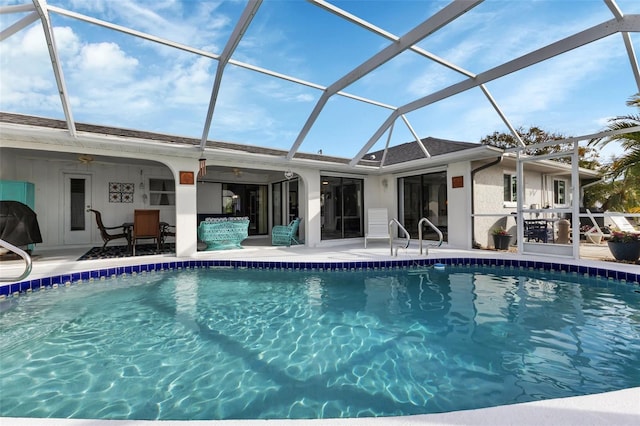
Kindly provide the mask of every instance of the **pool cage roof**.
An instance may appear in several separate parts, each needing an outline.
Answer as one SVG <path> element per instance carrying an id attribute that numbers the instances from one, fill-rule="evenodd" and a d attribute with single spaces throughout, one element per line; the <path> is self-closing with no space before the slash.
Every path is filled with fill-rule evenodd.
<path id="1" fill-rule="evenodd" d="M 330 2 L 319 0 L 304 2 L 245 1 L 239 2 L 184 2 L 178 11 L 160 1 L 84 2 L 34 0 L 30 3 L 0 5 L 3 89 L 0 110 L 64 120 L 70 136 L 76 137 L 76 121 L 200 138 L 199 151 L 220 141 L 282 149 L 288 161 L 306 151 L 344 156 L 353 168 L 368 152 L 383 151 L 396 144 L 414 140 L 427 158 L 432 154 L 420 140 L 439 131 L 438 123 L 447 119 L 450 134 L 432 135 L 443 139 L 468 140 L 464 130 L 474 122 L 469 108 L 482 108 L 482 117 L 489 116 L 498 123 L 493 129 L 512 133 L 522 143 L 516 129 L 523 117 L 518 109 L 536 102 L 536 93 L 521 92 L 519 103 L 508 94 L 535 81 L 557 84 L 553 77 L 573 65 L 575 80 L 599 81 L 592 61 L 607 61 L 606 68 L 614 68 L 625 81 L 624 92 L 608 91 L 605 81 L 591 99 L 594 105 L 608 96 L 627 98 L 640 90 L 640 72 L 630 32 L 640 32 L 640 14 L 623 13 L 622 3 L 635 12 L 639 5 L 627 0 L 512 2 L 472 0 L 444 2 Z M 522 31 L 501 33 L 500 19 L 522 20 Z M 557 108 L 573 109 L 573 118 L 579 120 L 585 106 L 558 101 Z M 564 77 L 560 84 L 573 85 L 573 79 Z M 588 124 L 581 134 L 594 133 Z M 490 38 L 486 27 L 494 27 Z"/>

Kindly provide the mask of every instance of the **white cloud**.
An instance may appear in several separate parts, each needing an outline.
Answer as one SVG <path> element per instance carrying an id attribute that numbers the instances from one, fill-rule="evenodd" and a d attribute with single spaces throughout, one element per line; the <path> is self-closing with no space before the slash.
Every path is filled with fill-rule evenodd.
<path id="1" fill-rule="evenodd" d="M 138 65 L 138 60 L 128 56 L 120 48 L 116 43 L 106 43 L 102 42 L 83 45 L 74 58 L 77 62 L 74 67 L 77 74 L 91 73 L 93 77 L 106 83 L 115 82 L 124 82 L 131 81 Z"/>
<path id="2" fill-rule="evenodd" d="M 41 26 L 33 25 L 22 32 L 16 34 L 0 43 L 0 65 L 2 72 L 0 72 L 0 104 L 5 111 L 20 110 L 27 108 L 41 108 L 51 104 L 51 95 L 57 96 L 57 92 L 51 64 Z"/>
<path id="3" fill-rule="evenodd" d="M 222 3 L 217 1 L 179 1 L 173 0 L 161 1 L 103 0 L 73 0 L 71 9 L 93 15 L 98 14 L 113 22 L 153 35 L 177 42 L 203 49 L 209 49 L 214 53 L 221 53 L 220 38 L 229 33 L 233 23 L 225 13 L 215 13 Z M 170 52 L 157 44 L 150 45 L 157 50 L 159 54 L 166 54 Z"/>

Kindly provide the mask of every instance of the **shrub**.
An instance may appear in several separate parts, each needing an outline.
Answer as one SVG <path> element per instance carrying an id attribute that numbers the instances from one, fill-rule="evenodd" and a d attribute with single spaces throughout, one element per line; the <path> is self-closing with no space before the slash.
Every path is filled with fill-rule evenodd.
<path id="1" fill-rule="evenodd" d="M 506 236 L 510 235 L 503 227 L 493 228 L 492 233 L 493 235 Z"/>
<path id="2" fill-rule="evenodd" d="M 608 241 L 612 242 L 631 243 L 640 241 L 640 234 L 638 233 L 627 232 L 619 231 L 615 231 L 611 233 L 611 237 Z"/>

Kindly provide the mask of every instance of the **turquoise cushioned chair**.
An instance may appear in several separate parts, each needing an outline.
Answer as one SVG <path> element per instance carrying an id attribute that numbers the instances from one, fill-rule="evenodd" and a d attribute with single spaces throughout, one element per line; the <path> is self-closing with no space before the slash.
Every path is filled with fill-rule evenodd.
<path id="1" fill-rule="evenodd" d="M 272 228 L 272 245 L 277 246 L 287 246 L 300 244 L 296 237 L 300 221 L 300 218 L 297 218 L 288 225 L 277 225 Z"/>

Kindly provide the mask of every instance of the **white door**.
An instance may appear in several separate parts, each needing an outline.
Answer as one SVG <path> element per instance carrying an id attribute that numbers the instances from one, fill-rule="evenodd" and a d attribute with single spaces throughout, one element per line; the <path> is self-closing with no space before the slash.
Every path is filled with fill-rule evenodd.
<path id="1" fill-rule="evenodd" d="M 63 238 L 65 244 L 87 244 L 91 243 L 91 235 L 92 229 L 96 227 L 93 221 L 93 214 L 87 210 L 91 208 L 91 190 L 92 186 L 91 181 L 91 175 L 87 174 L 72 174 L 64 173 L 64 207 L 63 211 L 64 221 L 64 233 Z"/>

